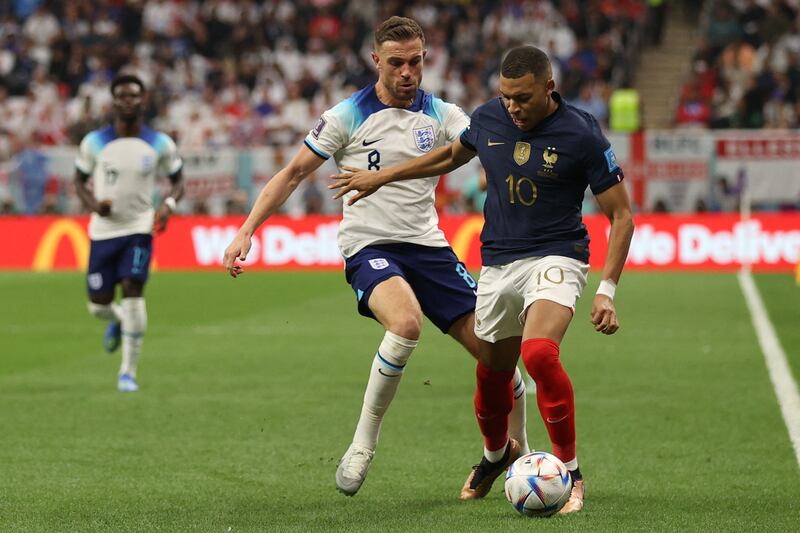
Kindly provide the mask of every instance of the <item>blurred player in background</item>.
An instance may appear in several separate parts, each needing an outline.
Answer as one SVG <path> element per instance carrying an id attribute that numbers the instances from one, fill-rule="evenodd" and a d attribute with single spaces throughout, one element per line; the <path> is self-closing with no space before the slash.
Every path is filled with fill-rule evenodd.
<path id="1" fill-rule="evenodd" d="M 479 344 L 473 330 L 476 282 L 458 260 L 438 226 L 438 217 L 434 207 L 434 190 L 438 177 L 394 185 L 355 206 L 345 205 L 338 241 L 346 263 L 346 278 L 356 292 L 359 314 L 378 320 L 386 330 L 373 360 L 360 417 L 352 442 L 340 462 L 336 474 L 336 487 L 346 495 L 355 495 L 365 479 L 376 448 L 382 420 L 396 392 L 405 367 L 419 340 L 424 314 L 442 331 L 452 336 L 477 358 Z M 236 261 L 246 259 L 254 231 L 285 202 L 301 181 L 333 155 L 337 165 L 362 165 L 374 170 L 400 163 L 457 139 L 470 120 L 456 105 L 446 103 L 419 89 L 426 50 L 423 31 L 414 20 L 394 16 L 381 24 L 375 32 L 375 49 L 372 56 L 379 74 L 378 83 L 366 87 L 324 113 L 290 163 L 270 180 L 260 194 L 237 236 L 225 251 L 224 264 L 232 276 L 237 277 L 243 269 Z M 512 435 L 525 446 L 525 385 L 518 371 L 514 376 L 515 407 L 512 416 Z"/>
<path id="2" fill-rule="evenodd" d="M 118 391 L 137 392 L 137 366 L 147 321 L 143 289 L 148 277 L 152 248 L 152 231 L 164 231 L 168 219 L 183 191 L 182 164 L 174 142 L 167 135 L 144 126 L 142 121 L 145 93 L 144 83 L 136 76 L 120 75 L 111 84 L 114 119 L 111 125 L 89 133 L 82 140 L 76 162 L 76 191 L 84 205 L 92 213 L 89 228 L 91 243 L 87 281 L 89 297 L 89 312 L 100 319 L 109 321 L 104 340 L 105 349 L 111 353 L 122 343 L 122 359 L 118 379 Z M 158 174 L 167 174 L 172 184 L 169 194 L 156 211 L 152 202 Z M 122 289 L 121 303 L 115 303 L 115 290 L 118 283 Z M 87 186 L 91 177 L 92 187 Z"/>
<path id="3" fill-rule="evenodd" d="M 475 328 L 483 349 L 478 364 L 475 411 L 484 440 L 484 457 L 469 475 L 460 495 L 463 500 L 485 497 L 495 479 L 520 455 L 519 445 L 507 433 L 512 394 L 511 380 L 520 352 L 527 370 L 535 382 L 539 409 L 550 436 L 554 452 L 568 467 L 575 481 L 571 496 L 561 513 L 577 512 L 583 508 L 584 484 L 577 460 L 573 388 L 560 360 L 560 345 L 573 316 L 575 305 L 587 281 L 590 239 L 582 221 L 581 207 L 585 189 L 588 185 L 611 223 L 609 246 L 600 285 L 591 308 L 591 320 L 597 332 L 612 335 L 619 327 L 613 300 L 633 233 L 631 207 L 613 151 L 594 117 L 567 104 L 555 90 L 550 63 L 545 53 L 531 45 L 512 49 L 501 64 L 500 96 L 475 110 L 470 127 L 454 143 L 407 163 L 375 173 L 352 168 L 330 187 L 342 189 L 337 196 L 359 191 L 348 200 L 353 203 L 375 191 L 382 184 L 450 172 L 478 155 L 487 174 L 488 186 L 484 228 L 481 235 L 483 264 L 478 289 Z"/>

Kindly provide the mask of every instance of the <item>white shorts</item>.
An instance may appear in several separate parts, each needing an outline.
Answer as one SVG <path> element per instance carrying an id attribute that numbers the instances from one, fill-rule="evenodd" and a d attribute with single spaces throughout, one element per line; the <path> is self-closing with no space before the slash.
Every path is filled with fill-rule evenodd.
<path id="1" fill-rule="evenodd" d="M 569 308 L 574 312 L 575 305 L 586 284 L 589 267 L 586 263 L 570 258 L 561 256 L 527 257 L 502 266 L 486 266 L 482 268 L 478 284 L 475 317 L 475 332 L 478 338 L 490 342 L 494 342 L 507 338 L 522 335 L 525 313 L 528 307 L 537 300 L 549 300 Z"/>

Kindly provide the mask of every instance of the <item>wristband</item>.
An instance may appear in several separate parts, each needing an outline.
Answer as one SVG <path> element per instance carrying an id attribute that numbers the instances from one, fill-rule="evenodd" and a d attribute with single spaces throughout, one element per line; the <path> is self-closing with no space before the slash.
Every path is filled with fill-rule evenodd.
<path id="1" fill-rule="evenodd" d="M 176 210 L 177 204 L 176 199 L 172 197 L 168 197 L 162 202 L 171 210 L 169 211 L 173 212 Z"/>
<path id="2" fill-rule="evenodd" d="M 601 294 L 606 296 L 613 300 L 615 295 L 616 287 L 616 283 L 609 279 L 606 279 L 601 281 L 597 290 L 596 294 L 600 295 Z"/>

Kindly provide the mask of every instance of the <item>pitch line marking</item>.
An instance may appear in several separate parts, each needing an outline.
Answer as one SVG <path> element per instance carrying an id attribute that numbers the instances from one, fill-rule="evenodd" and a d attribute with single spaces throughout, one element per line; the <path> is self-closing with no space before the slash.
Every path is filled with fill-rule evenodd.
<path id="1" fill-rule="evenodd" d="M 739 283 L 747 304 L 773 387 L 775 391 L 784 421 L 786 425 L 798 464 L 800 466 L 800 395 L 785 353 L 780 343 L 749 270 L 742 269 L 738 274 Z"/>

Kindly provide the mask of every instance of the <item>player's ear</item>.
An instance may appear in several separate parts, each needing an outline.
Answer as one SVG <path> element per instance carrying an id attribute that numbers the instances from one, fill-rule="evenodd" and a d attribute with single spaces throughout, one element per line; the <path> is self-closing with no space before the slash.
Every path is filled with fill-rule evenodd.
<path id="1" fill-rule="evenodd" d="M 380 57 L 377 53 L 376 51 L 371 51 L 371 56 L 377 70 L 380 70 L 381 67 L 380 62 Z"/>
<path id="2" fill-rule="evenodd" d="M 555 84 L 553 79 L 551 77 L 546 83 L 546 93 L 548 97 L 550 97 L 555 88 Z"/>

